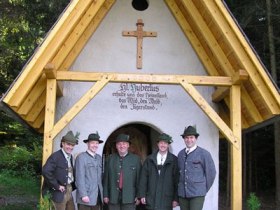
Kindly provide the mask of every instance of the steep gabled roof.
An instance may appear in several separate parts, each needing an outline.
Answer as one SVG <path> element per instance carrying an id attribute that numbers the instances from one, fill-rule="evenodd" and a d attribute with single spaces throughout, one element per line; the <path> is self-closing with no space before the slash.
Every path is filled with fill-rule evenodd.
<path id="1" fill-rule="evenodd" d="M 240 70 L 244 70 L 248 73 L 249 79 L 242 83 L 241 92 L 242 120 L 242 127 L 247 128 L 271 118 L 280 113 L 280 99 L 278 91 L 259 59 L 223 2 L 219 0 L 164 0 L 177 21 L 185 35 L 193 47 L 204 66 L 210 76 L 223 76 L 234 77 Z M 43 131 L 46 96 L 46 77 L 44 69 L 51 65 L 58 71 L 68 71 L 70 67 L 88 40 L 95 31 L 105 16 L 110 10 L 116 0 L 72 0 L 58 21 L 50 31 L 42 44 L 37 49 L 33 56 L 25 66 L 17 79 L 2 99 L 2 102 L 28 124 L 33 128 L 41 132 Z M 229 115 L 229 108 L 228 88 L 218 88 L 213 95 L 213 100 L 219 104 L 220 115 L 226 120 Z"/>

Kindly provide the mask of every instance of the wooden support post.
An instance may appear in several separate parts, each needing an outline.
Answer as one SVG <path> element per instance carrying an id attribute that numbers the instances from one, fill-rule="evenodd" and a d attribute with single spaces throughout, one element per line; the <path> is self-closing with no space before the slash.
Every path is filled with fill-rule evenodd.
<path id="1" fill-rule="evenodd" d="M 54 79 L 48 79 L 47 82 L 46 101 L 45 114 L 44 129 L 44 133 L 43 152 L 42 165 L 44 165 L 48 157 L 51 155 L 53 147 L 53 140 L 54 136 L 51 136 L 50 133 L 54 126 L 55 113 L 56 103 L 56 91 L 57 87 L 56 80 Z"/>
<path id="2" fill-rule="evenodd" d="M 143 31 L 143 28 L 144 24 L 142 20 L 143 19 L 138 19 L 137 24 L 136 22 L 137 30 L 138 31 L 123 31 L 122 34 L 124 36 L 136 37 L 137 39 L 137 69 L 141 69 L 142 67 L 142 54 L 143 46 L 142 48 L 143 42 L 143 38 L 146 37 L 155 37 L 157 36 L 157 32 L 153 32 Z"/>
<path id="3" fill-rule="evenodd" d="M 100 79 L 102 80 L 97 81 L 78 101 L 78 102 L 71 107 L 67 112 L 55 125 L 52 130 L 51 135 L 51 136 L 55 136 L 72 120 L 88 103 L 103 89 L 110 80 L 112 77 L 112 75 L 108 76 L 105 76 Z"/>
<path id="4" fill-rule="evenodd" d="M 239 141 L 238 137 L 234 135 L 233 131 L 229 128 L 227 124 L 223 121 L 217 113 L 202 96 L 192 85 L 186 82 L 181 82 L 182 87 L 183 87 L 196 103 L 201 109 L 209 118 L 219 129 L 220 131 L 227 139 L 232 145 L 238 149 L 239 145 L 238 143 Z"/>
<path id="5" fill-rule="evenodd" d="M 242 209 L 242 147 L 241 140 L 242 136 L 241 117 L 241 90 L 240 85 L 234 85 L 231 87 L 230 96 L 230 106 L 231 126 L 232 130 L 235 136 L 237 136 L 239 147 L 236 147 L 236 146 L 232 144 L 230 145 L 231 149 L 231 209 L 234 210 L 238 210 Z"/>

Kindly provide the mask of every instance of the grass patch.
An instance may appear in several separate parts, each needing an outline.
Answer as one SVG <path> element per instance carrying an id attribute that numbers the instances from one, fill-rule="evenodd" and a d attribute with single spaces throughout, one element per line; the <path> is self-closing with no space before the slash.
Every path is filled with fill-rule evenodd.
<path id="1" fill-rule="evenodd" d="M 0 172 L 0 195 L 4 196 L 17 195 L 23 195 L 32 196 L 36 195 L 38 196 L 40 192 L 40 180 L 33 177 L 29 177 L 23 176 L 24 177 L 14 176 L 7 172 Z"/>
<path id="2" fill-rule="evenodd" d="M 25 175 L 21 176 L 14 175 L 10 173 L 7 171 L 4 171 L 0 172 L 0 193 L 1 197 L 5 198 L 6 202 L 7 202 L 7 206 L 0 206 L 0 210 L 13 210 L 17 209 L 26 210 L 33 210 L 38 208 L 36 208 L 37 206 L 39 201 L 40 191 L 40 180 L 41 179 L 30 176 Z"/>

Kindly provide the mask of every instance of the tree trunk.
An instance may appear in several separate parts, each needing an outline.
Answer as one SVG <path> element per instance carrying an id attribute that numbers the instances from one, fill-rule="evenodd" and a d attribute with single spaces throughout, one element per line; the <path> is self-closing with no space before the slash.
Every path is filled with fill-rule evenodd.
<path id="1" fill-rule="evenodd" d="M 280 121 L 274 123 L 274 137 L 275 143 L 274 141 L 275 149 L 275 168 L 276 186 L 276 190 L 275 188 L 276 193 L 275 198 L 276 206 L 276 210 L 280 210 L 280 179 L 279 181 L 280 173 L 280 154 L 279 156 L 280 150 Z"/>
<path id="2" fill-rule="evenodd" d="M 252 176 L 253 178 L 252 173 L 253 168 L 252 166 L 253 162 L 252 153 L 252 145 L 253 141 L 252 137 L 252 133 L 248 133 L 247 135 L 249 135 L 248 140 L 248 159 L 247 176 L 247 181 L 248 179 L 247 186 L 247 193 L 248 195 L 251 191 L 252 193 Z"/>
<path id="3" fill-rule="evenodd" d="M 246 190 L 247 181 L 246 176 L 247 178 L 247 163 L 246 165 L 247 159 L 247 136 L 248 135 L 244 134 L 242 136 L 242 164 L 243 168 L 242 173 L 243 171 L 242 176 L 242 190 L 243 194 L 242 195 L 242 200 L 244 204 L 244 201 L 246 201 L 246 192 L 247 188 Z"/>
<path id="4" fill-rule="evenodd" d="M 280 134 L 280 122 L 275 122 L 274 125 L 274 136 L 275 156 L 275 167 L 276 187 L 275 191 L 276 193 L 275 197 L 276 205 L 276 210 L 280 210 L 280 180 L 277 178 L 280 177 L 280 138 L 279 140 Z M 277 73 L 276 62 L 275 49 L 273 27 L 271 19 L 272 10 L 271 9 L 271 0 L 266 0 L 267 12 L 268 35 L 269 47 L 270 55 L 270 59 L 271 75 L 277 85 Z"/>

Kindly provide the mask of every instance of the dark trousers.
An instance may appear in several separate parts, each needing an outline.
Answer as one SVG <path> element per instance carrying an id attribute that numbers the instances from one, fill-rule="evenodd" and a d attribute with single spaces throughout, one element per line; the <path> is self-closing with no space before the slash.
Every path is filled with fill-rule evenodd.
<path id="1" fill-rule="evenodd" d="M 110 210 L 135 210 L 136 207 L 134 203 L 132 204 L 110 204 L 108 205 L 109 209 Z"/>
<path id="2" fill-rule="evenodd" d="M 185 198 L 179 197 L 179 201 L 180 207 L 181 210 L 202 210 L 205 198 L 206 197 L 202 196 L 201 197 Z"/>
<path id="3" fill-rule="evenodd" d="M 100 206 L 99 205 L 91 206 L 80 204 L 78 204 L 78 210 L 100 210 Z"/>

